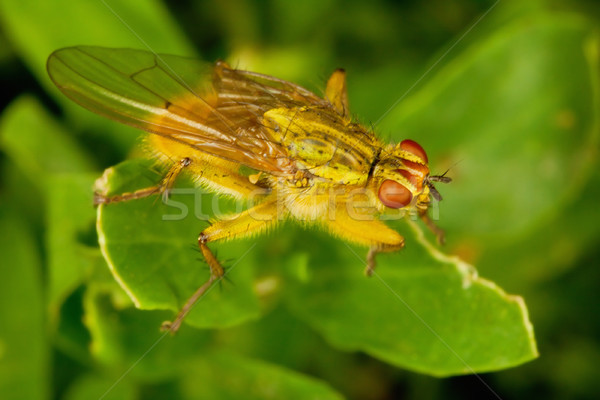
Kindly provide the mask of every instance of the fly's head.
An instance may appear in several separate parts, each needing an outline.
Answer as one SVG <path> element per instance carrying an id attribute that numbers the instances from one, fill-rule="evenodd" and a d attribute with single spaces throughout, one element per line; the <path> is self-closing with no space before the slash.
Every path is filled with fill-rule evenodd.
<path id="1" fill-rule="evenodd" d="M 452 180 L 444 174 L 439 176 L 431 176 L 428 164 L 428 158 L 424 149 L 415 141 L 407 139 L 396 145 L 391 145 L 382 151 L 379 161 L 373 171 L 373 181 L 379 202 L 379 212 L 401 209 L 408 210 L 416 208 L 424 212 L 433 198 L 439 202 L 442 198 L 434 186 L 434 182 L 448 183 Z"/>

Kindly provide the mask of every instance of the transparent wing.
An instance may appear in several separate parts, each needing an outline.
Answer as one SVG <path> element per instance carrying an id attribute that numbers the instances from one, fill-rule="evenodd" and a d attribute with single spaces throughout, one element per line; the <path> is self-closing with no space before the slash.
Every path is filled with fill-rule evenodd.
<path id="1" fill-rule="evenodd" d="M 304 105 L 328 106 L 328 102 L 294 84 L 256 73 L 231 69 L 223 61 L 214 65 L 199 61 L 170 55 L 156 55 L 146 51 L 127 49 L 113 49 L 89 46 L 80 46 L 57 50 L 48 58 L 47 68 L 51 79 L 62 92 L 76 102 L 92 111 L 115 120 L 188 145 L 192 148 L 243 164 L 255 169 L 277 174 L 293 173 L 294 164 L 284 147 L 272 138 L 272 132 L 261 125 L 261 116 L 268 110 L 275 107 L 292 107 Z"/>

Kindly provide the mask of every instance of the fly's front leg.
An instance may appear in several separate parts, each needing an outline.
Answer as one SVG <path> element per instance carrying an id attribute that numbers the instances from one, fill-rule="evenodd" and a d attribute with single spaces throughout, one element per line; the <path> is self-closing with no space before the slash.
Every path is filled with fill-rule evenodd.
<path id="1" fill-rule="evenodd" d="M 418 215 L 428 228 L 436 237 L 439 244 L 442 245 L 445 243 L 445 233 L 442 229 L 437 226 L 427 213 L 427 209 L 423 210 L 419 209 Z"/>
<path id="2" fill-rule="evenodd" d="M 365 274 L 371 277 L 376 267 L 376 260 L 375 258 L 376 254 L 384 252 L 392 252 L 400 250 L 404 247 L 404 239 L 400 240 L 393 244 L 381 243 L 371 246 L 367 254 L 367 266 L 365 269 Z"/>
<path id="3" fill-rule="evenodd" d="M 275 225 L 278 221 L 276 196 L 268 197 L 261 203 L 249 209 L 230 219 L 218 221 L 213 224 L 199 234 L 198 243 L 200 250 L 210 269 L 210 276 L 206 282 L 196 290 L 196 291 L 186 302 L 172 322 L 167 321 L 163 323 L 161 329 L 175 333 L 179 328 L 184 319 L 191 310 L 196 302 L 204 295 L 213 284 L 223 278 L 225 271 L 208 246 L 209 242 L 245 237 L 258 234 Z"/>
<path id="4" fill-rule="evenodd" d="M 404 245 L 404 238 L 397 232 L 387 226 L 382 222 L 372 217 L 366 220 L 362 219 L 360 220 L 353 218 L 347 213 L 345 204 L 338 207 L 334 219 L 328 219 L 324 222 L 331 232 L 348 241 L 363 245 L 369 246 L 369 250 L 367 254 L 365 273 L 367 276 L 371 276 L 376 266 L 375 255 L 380 252 L 391 252 L 401 249 Z"/>
<path id="5" fill-rule="evenodd" d="M 173 165 L 159 184 L 154 186 L 137 190 L 133 192 L 129 192 L 111 196 L 107 196 L 96 192 L 94 195 L 94 205 L 107 204 L 133 200 L 139 199 L 157 194 L 161 194 L 167 196 L 175 181 L 175 180 L 182 170 L 189 166 L 191 163 L 191 159 L 186 157 Z"/>

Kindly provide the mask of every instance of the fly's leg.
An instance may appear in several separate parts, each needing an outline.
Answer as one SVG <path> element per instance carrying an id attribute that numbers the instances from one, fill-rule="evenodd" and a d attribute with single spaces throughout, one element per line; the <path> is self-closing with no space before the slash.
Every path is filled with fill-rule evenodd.
<path id="1" fill-rule="evenodd" d="M 258 234 L 275 225 L 278 221 L 278 216 L 277 199 L 275 195 L 267 198 L 261 203 L 245 211 L 230 219 L 217 221 L 199 234 L 198 244 L 202 254 L 209 266 L 210 272 L 210 276 L 206 282 L 196 290 L 192 296 L 188 299 L 175 318 L 172 322 L 168 321 L 163 323 L 161 329 L 164 331 L 168 330 L 173 334 L 179 329 L 183 321 L 198 300 L 203 297 L 212 285 L 223 278 L 225 271 L 210 249 L 207 244 L 215 241 L 246 237 Z"/>
<path id="2" fill-rule="evenodd" d="M 198 242 L 200 249 L 209 266 L 210 272 L 209 279 L 197 289 L 180 310 L 173 322 L 169 321 L 165 321 L 161 326 L 161 331 L 169 331 L 173 334 L 179 329 L 184 319 L 191 310 L 196 302 L 200 299 L 215 282 L 223 278 L 225 271 L 207 245 L 204 237 L 205 233 L 204 231 L 200 234 Z"/>
<path id="3" fill-rule="evenodd" d="M 169 191 L 172 187 L 177 177 L 181 172 L 184 169 L 191 164 L 191 160 L 186 157 L 173 165 L 159 184 L 151 187 L 145 188 L 131 192 L 110 196 L 106 196 L 97 192 L 94 195 L 94 205 L 107 204 L 127 201 L 139 199 L 158 194 L 162 194 L 167 196 Z"/>
<path id="4" fill-rule="evenodd" d="M 371 276 L 376 266 L 376 262 L 375 257 L 377 253 L 384 252 L 391 252 L 399 250 L 404 246 L 404 238 L 397 232 L 393 230 L 377 219 L 362 220 L 358 220 L 351 217 L 345 211 L 345 206 L 341 206 L 335 214 L 335 219 L 329 219 L 325 220 L 326 227 L 333 233 L 345 240 L 359 244 L 369 246 L 369 250 L 367 254 L 365 274 Z"/>
<path id="5" fill-rule="evenodd" d="M 421 219 L 426 225 L 431 232 L 435 235 L 439 244 L 442 245 L 445 243 L 445 234 L 443 230 L 437 226 L 427 213 L 427 209 L 423 210 L 419 210 L 418 214 Z"/>
<path id="6" fill-rule="evenodd" d="M 376 254 L 384 252 L 392 252 L 400 250 L 404 247 L 404 240 L 402 237 L 402 240 L 397 242 L 394 244 L 379 243 L 370 247 L 367 254 L 367 266 L 365 269 L 365 274 L 371 277 L 376 267 L 376 260 L 375 258 Z"/>
<path id="7" fill-rule="evenodd" d="M 350 122 L 348 99 L 347 92 L 345 71 L 342 69 L 338 69 L 333 72 L 327 83 L 325 95 L 336 111 L 344 118 L 345 122 Z"/>

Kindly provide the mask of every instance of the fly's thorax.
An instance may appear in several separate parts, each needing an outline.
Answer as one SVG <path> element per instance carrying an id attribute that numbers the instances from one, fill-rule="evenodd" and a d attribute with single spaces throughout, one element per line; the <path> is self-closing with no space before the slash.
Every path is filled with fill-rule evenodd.
<path id="1" fill-rule="evenodd" d="M 423 148 L 417 143 L 411 140 L 405 140 L 397 145 L 391 145 L 383 150 L 379 161 L 374 167 L 370 185 L 377 194 L 379 208 L 382 213 L 396 209 L 411 209 L 429 202 L 429 190 L 426 183 L 429 172 L 427 155 Z"/>
<path id="2" fill-rule="evenodd" d="M 295 160 L 296 168 L 300 170 L 308 170 L 312 175 L 323 178 L 335 183 L 357 185 L 364 185 L 367 180 L 369 171 L 378 151 L 378 144 L 374 136 L 359 125 L 350 123 L 329 108 L 313 107 L 274 108 L 264 113 L 262 121 L 263 125 L 272 132 L 271 136 L 286 149 L 291 159 Z"/>

